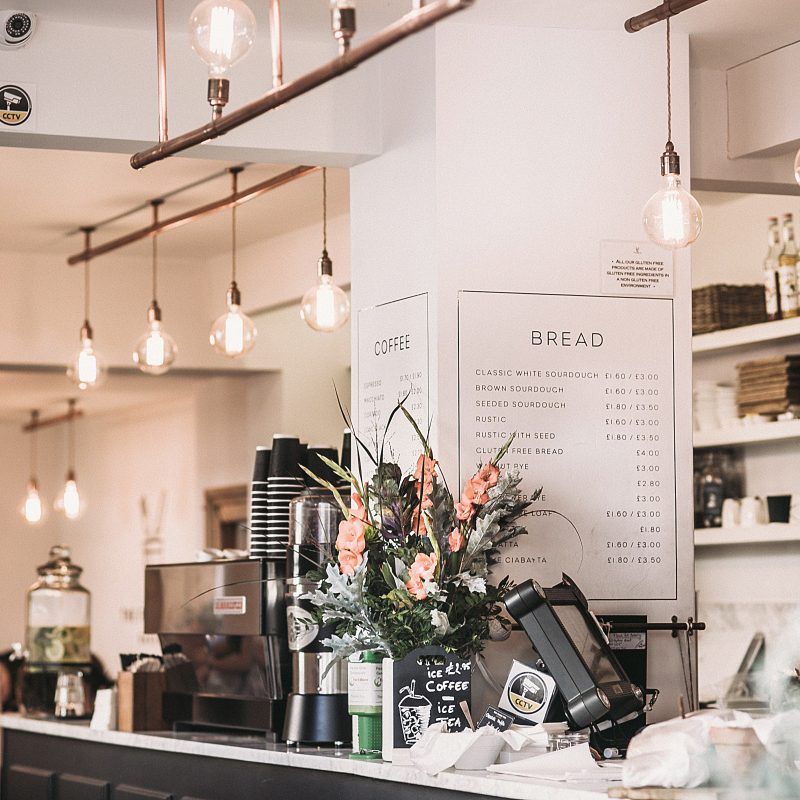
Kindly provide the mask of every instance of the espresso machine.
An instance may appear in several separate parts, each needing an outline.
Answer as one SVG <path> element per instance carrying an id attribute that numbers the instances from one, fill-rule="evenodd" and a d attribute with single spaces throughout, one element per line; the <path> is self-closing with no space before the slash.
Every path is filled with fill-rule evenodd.
<path id="1" fill-rule="evenodd" d="M 352 727 L 347 704 L 347 663 L 335 662 L 332 651 L 321 642 L 333 632 L 331 627 L 316 623 L 311 602 L 303 597 L 316 589 L 319 584 L 309 578 L 309 571 L 322 569 L 323 563 L 331 557 L 340 521 L 344 518 L 332 494 L 319 488 L 310 488 L 290 503 L 289 541 L 286 571 L 286 606 L 288 643 L 292 659 L 292 692 L 288 695 L 283 738 L 289 743 L 344 744 L 352 739 Z M 313 463 L 313 473 L 332 482 L 334 477 L 328 474 L 324 462 Z"/>
<path id="2" fill-rule="evenodd" d="M 286 632 L 284 564 L 260 559 L 241 559 L 179 564 L 147 565 L 145 575 L 144 631 L 159 636 L 163 652 L 169 656 L 163 707 L 164 719 L 177 730 L 225 731 L 263 734 L 276 741 L 283 730 L 286 696 L 291 683 L 291 667 Z"/>

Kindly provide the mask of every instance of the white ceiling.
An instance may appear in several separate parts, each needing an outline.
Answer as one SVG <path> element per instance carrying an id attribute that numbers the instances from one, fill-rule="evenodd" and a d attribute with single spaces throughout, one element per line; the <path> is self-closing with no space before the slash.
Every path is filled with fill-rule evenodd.
<path id="1" fill-rule="evenodd" d="M 24 425 L 29 421 L 31 409 L 39 410 L 42 419 L 66 413 L 69 398 L 76 397 L 80 409 L 88 416 L 122 411 L 145 406 L 154 407 L 191 398 L 203 384 L 214 376 L 176 371 L 155 378 L 133 370 L 109 374 L 105 383 L 97 390 L 81 393 L 72 389 L 63 371 L 25 371 L 0 369 L 0 422 Z M 240 375 L 230 376 L 243 382 L 253 377 Z"/>
<path id="2" fill-rule="evenodd" d="M 692 38 L 692 54 L 695 65 L 723 69 L 800 39 L 800 14 L 796 0 L 709 0 L 703 5 L 689 10 L 675 19 L 675 27 L 689 32 Z M 490 24 L 507 23 L 553 27 L 621 28 L 626 18 L 658 5 L 658 0 L 476 0 L 474 8 L 467 12 L 473 19 Z M 64 22 L 116 27 L 147 28 L 153 26 L 155 4 L 146 0 L 29 0 L 23 6 L 43 17 Z M 282 11 L 285 35 L 288 39 L 321 40 L 329 38 L 328 0 L 282 0 Z M 399 17 L 411 7 L 411 0 L 358 0 L 358 20 L 360 35 L 366 35 Z M 178 31 L 184 27 L 196 0 L 170 0 L 166 3 L 168 30 Z M 256 14 L 261 30 L 267 30 L 267 2 L 252 0 L 250 4 Z"/>
<path id="3" fill-rule="evenodd" d="M 0 216 L 6 249 L 21 252 L 40 252 L 64 259 L 83 248 L 83 235 L 74 231 L 82 225 L 92 225 L 126 212 L 168 192 L 223 171 L 234 162 L 174 157 L 163 162 L 158 170 L 131 170 L 128 155 L 72 151 L 30 150 L 0 147 L 4 182 L 15 187 L 14 192 L 0 193 Z M 294 229 L 321 223 L 321 173 L 313 173 L 239 207 L 238 220 L 239 241 L 242 246 Z M 230 214 L 224 211 L 165 233 L 160 240 L 160 253 L 165 256 L 202 257 L 230 250 Z M 162 219 L 223 197 L 231 192 L 230 175 L 223 175 L 171 198 L 160 209 Z M 349 207 L 347 171 L 329 169 L 329 214 L 346 213 Z M 101 228 L 94 236 L 98 243 L 150 224 L 152 213 L 149 208 Z M 249 166 L 239 177 L 240 189 L 261 181 L 290 167 L 260 164 Z"/>

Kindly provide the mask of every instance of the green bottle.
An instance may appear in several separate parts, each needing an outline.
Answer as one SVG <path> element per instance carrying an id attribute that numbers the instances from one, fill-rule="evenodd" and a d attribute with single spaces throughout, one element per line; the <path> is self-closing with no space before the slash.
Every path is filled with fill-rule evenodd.
<path id="1" fill-rule="evenodd" d="M 348 713 L 357 719 L 358 737 L 358 751 L 353 752 L 351 757 L 357 759 L 382 759 L 382 656 L 378 651 L 366 651 L 351 657 L 348 666 Z"/>

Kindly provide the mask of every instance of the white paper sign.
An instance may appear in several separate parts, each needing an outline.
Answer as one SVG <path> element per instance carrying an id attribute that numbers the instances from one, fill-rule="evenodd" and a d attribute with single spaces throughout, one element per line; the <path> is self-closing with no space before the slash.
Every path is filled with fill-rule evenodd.
<path id="1" fill-rule="evenodd" d="M 604 240 L 601 244 L 601 290 L 603 294 L 638 296 L 674 296 L 673 253 L 651 242 L 619 241 Z"/>
<path id="2" fill-rule="evenodd" d="M 517 583 L 532 577 L 545 586 L 557 583 L 566 571 L 590 599 L 672 599 L 676 597 L 676 533 L 673 356 L 673 312 L 671 299 L 475 292 L 459 292 L 459 404 L 461 481 L 494 455 L 513 431 L 518 434 L 504 461 L 505 467 L 521 471 L 525 496 L 543 486 L 543 493 L 524 521 L 529 533 L 504 547 L 494 577 L 510 574 Z M 475 319 L 491 320 L 491 327 L 474 336 Z"/>
<path id="3" fill-rule="evenodd" d="M 379 444 L 390 416 L 398 401 L 407 398 L 405 405 L 424 433 L 427 429 L 429 412 L 429 371 L 428 294 L 424 293 L 358 311 L 357 326 L 358 380 L 357 411 L 357 435 L 374 450 L 377 436 Z M 421 450 L 421 442 L 403 414 L 396 414 L 386 438 L 385 460 L 396 461 L 404 471 L 411 468 Z"/>

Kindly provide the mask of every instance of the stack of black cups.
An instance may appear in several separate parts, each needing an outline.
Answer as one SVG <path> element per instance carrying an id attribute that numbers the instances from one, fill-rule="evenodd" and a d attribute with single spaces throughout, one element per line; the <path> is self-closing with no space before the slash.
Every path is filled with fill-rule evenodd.
<path id="1" fill-rule="evenodd" d="M 305 487 L 304 475 L 299 465 L 305 461 L 307 447 L 302 445 L 297 437 L 287 435 L 277 434 L 273 437 L 266 492 L 266 511 L 265 540 L 262 551 L 255 553 L 251 550 L 251 556 L 265 558 L 269 560 L 285 561 L 287 551 L 289 532 L 289 503 L 302 493 Z"/>
<path id="2" fill-rule="evenodd" d="M 268 447 L 260 446 L 256 448 L 256 455 L 250 494 L 250 504 L 248 526 L 250 531 L 249 552 L 251 558 L 265 557 L 267 548 L 267 490 L 271 452 Z"/>

